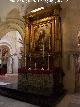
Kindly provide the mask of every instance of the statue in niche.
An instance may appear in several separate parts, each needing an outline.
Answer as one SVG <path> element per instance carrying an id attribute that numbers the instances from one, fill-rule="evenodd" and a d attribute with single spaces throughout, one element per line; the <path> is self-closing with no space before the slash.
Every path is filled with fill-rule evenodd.
<path id="1" fill-rule="evenodd" d="M 39 37 L 37 41 L 35 41 L 35 51 L 42 51 L 43 49 L 44 41 L 45 35 L 45 31 L 43 30 L 42 29 L 39 33 Z"/>
<path id="2" fill-rule="evenodd" d="M 49 44 L 50 46 L 49 41 L 49 37 L 45 37 L 47 36 L 45 31 L 46 30 L 42 29 L 38 32 L 38 38 L 35 42 L 35 51 L 44 52 L 42 51 L 48 52 L 49 50 Z"/>

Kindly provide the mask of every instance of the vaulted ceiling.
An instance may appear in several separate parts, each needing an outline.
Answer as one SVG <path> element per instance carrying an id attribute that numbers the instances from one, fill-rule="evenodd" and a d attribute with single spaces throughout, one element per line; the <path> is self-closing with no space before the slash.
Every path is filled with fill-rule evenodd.
<path id="1" fill-rule="evenodd" d="M 10 2 L 10 0 L 0 0 L 0 21 L 5 21 L 6 17 L 19 17 L 24 15 L 26 12 L 26 14 L 32 10 L 39 7 L 43 6 L 44 7 L 50 4 L 48 3 L 43 2 L 37 3 L 25 3 L 17 2 L 19 3 L 14 2 L 16 3 Z M 16 16 L 16 15 L 17 15 L 18 16 Z"/>

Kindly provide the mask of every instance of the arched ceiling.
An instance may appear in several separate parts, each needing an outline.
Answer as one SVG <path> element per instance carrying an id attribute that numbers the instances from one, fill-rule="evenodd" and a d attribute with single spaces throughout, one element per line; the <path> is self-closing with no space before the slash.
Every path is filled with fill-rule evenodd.
<path id="1" fill-rule="evenodd" d="M 31 11 L 31 10 L 36 9 L 40 7 L 44 7 L 48 5 L 50 5 L 44 2 L 34 3 L 35 2 L 30 3 L 26 3 L 18 2 L 19 3 L 15 2 L 15 3 L 9 1 L 11 0 L 0 0 L 0 38 L 4 35 L 9 31 L 12 30 L 12 31 L 16 29 L 17 27 L 18 32 L 19 30 L 22 36 L 23 35 L 25 34 L 21 33 L 22 31 L 23 33 L 22 29 L 23 30 L 25 25 L 24 20 L 22 17 L 23 16 Z"/>
<path id="2" fill-rule="evenodd" d="M 8 17 L 12 15 L 14 18 L 16 12 L 17 13 L 19 18 L 19 15 L 22 16 L 26 13 L 27 13 L 34 9 L 38 7 L 44 6 L 44 7 L 48 5 L 49 5 L 49 4 L 45 2 L 33 3 L 34 2 L 30 3 L 22 3 L 20 2 L 16 3 L 18 2 L 13 3 L 15 2 L 10 2 L 10 0 L 0 0 L 0 15 L 1 21 L 3 21 L 7 18 L 5 17 Z M 14 17 L 13 15 L 14 12 Z M 16 10 L 17 8 L 17 12 Z"/>
<path id="3" fill-rule="evenodd" d="M 15 17 L 17 13 L 17 17 L 25 16 L 23 15 L 26 14 L 32 10 L 40 7 L 45 7 L 49 5 L 54 4 L 54 3 L 56 1 L 54 0 L 53 0 L 54 2 L 51 3 L 49 3 L 45 2 L 45 0 L 44 1 L 43 3 L 43 0 L 42 1 L 38 3 L 39 2 L 34 3 L 34 2 L 27 3 L 23 2 L 25 3 L 19 2 L 12 2 L 9 0 L 0 0 L 0 19 L 1 21 L 5 21 L 6 17 L 11 17 L 12 14 L 12 17 Z M 73 2 L 77 0 L 69 0 L 70 2 L 69 4 L 73 3 L 71 2 L 73 1 Z M 67 1 L 65 0 L 64 0 L 62 1 Z M 76 1 L 80 1 L 80 0 L 78 0 Z M 18 0 L 14 0 L 16 1 Z M 27 0 L 23 0 L 25 1 Z"/>
<path id="4" fill-rule="evenodd" d="M 22 4 L 18 3 L 13 3 L 9 1 L 11 0 L 0 0 L 0 15 L 1 21 L 5 21 L 6 17 L 13 15 L 13 12 L 15 17 L 15 13 L 17 13 L 19 17 L 20 12 L 19 14 L 20 11 L 21 13 L 21 8 Z M 17 11 L 16 12 L 16 10 L 17 10 Z"/>

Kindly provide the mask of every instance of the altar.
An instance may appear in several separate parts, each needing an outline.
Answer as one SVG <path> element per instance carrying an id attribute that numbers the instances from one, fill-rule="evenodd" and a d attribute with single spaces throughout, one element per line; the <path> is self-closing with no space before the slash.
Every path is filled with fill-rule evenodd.
<path id="1" fill-rule="evenodd" d="M 18 86 L 20 89 L 32 91 L 36 92 L 39 94 L 41 90 L 44 90 L 44 94 L 46 92 L 50 93 L 49 92 L 54 94 L 58 94 L 62 93 L 63 89 L 63 78 L 64 74 L 62 66 L 62 42 L 61 27 L 61 23 L 60 12 L 61 8 L 59 4 L 58 4 L 48 7 L 44 8 L 44 9 L 34 13 L 30 13 L 24 16 L 24 17 L 26 24 L 25 30 L 26 34 L 24 40 L 24 45 L 25 43 L 24 50 L 24 58 L 23 56 L 24 62 L 24 67 L 18 69 Z"/>
<path id="2" fill-rule="evenodd" d="M 53 94 L 57 93 L 57 94 L 61 92 L 62 94 L 63 84 L 63 78 L 64 74 L 62 70 L 60 68 L 56 68 L 53 70 L 25 70 L 25 71 L 20 69 L 18 72 L 19 74 L 18 78 L 19 82 L 18 83 L 18 87 L 23 90 L 27 90 L 31 92 L 33 92 L 37 94 L 42 94 L 40 93 L 47 94 L 51 94 L 49 95 Z"/>

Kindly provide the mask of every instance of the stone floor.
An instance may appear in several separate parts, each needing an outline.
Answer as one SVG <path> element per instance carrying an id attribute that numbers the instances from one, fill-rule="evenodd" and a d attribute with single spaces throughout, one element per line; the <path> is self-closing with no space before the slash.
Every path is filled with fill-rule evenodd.
<path id="1" fill-rule="evenodd" d="M 23 102 L 13 99 L 6 97 L 0 95 L 0 107 L 41 107 L 39 106 L 34 105 L 27 103 Z M 68 95 L 64 96 L 64 97 L 59 104 L 56 105 L 56 107 L 80 107 L 80 94 L 70 94 L 72 95 Z M 53 105 L 53 107 L 54 107 L 54 106 Z"/>
<path id="2" fill-rule="evenodd" d="M 0 95 L 0 107 L 40 107 L 35 105 L 34 105 L 27 103 L 23 102 L 13 99 L 5 97 Z"/>
<path id="3" fill-rule="evenodd" d="M 67 95 L 63 98 L 59 104 L 58 103 L 56 107 L 80 107 L 80 94 L 78 93 L 75 94 Z"/>
<path id="4" fill-rule="evenodd" d="M 80 107 L 80 88 L 79 86 L 77 92 L 79 93 L 73 94 L 69 94 L 65 95 L 61 101 L 55 106 L 58 107 Z M 24 102 L 23 102 L 13 99 L 6 97 L 0 95 L 0 107 L 40 107 L 35 105 L 34 105 Z M 17 83 L 18 77 L 18 75 L 7 74 L 5 75 L 0 76 L 0 80 L 2 85 L 2 82 L 6 82 L 4 81 L 12 83 Z M 54 105 L 52 106 L 54 107 Z"/>

